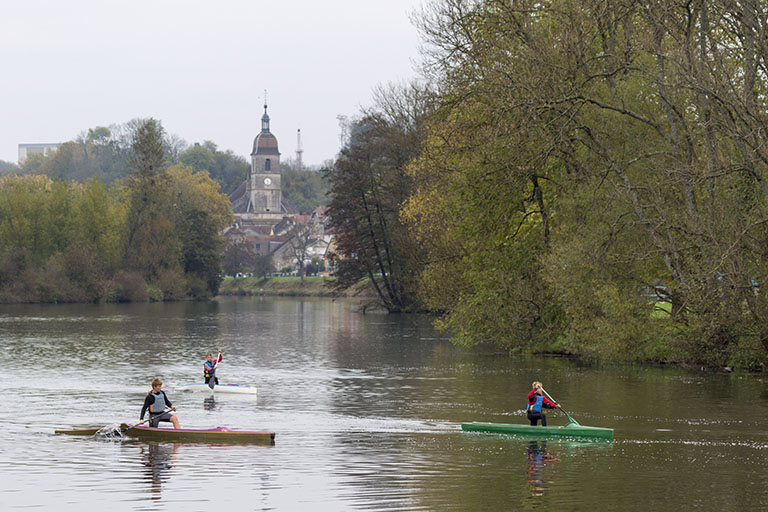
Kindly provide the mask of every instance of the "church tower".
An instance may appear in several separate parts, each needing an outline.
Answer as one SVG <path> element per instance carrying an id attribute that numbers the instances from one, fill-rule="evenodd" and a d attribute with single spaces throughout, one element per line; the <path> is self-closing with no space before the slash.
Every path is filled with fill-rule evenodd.
<path id="1" fill-rule="evenodd" d="M 250 197 L 246 212 L 251 213 L 261 213 L 280 214 L 282 197 L 281 192 L 280 156 L 277 139 L 270 131 L 270 119 L 267 112 L 267 106 L 265 97 L 264 113 L 261 119 L 261 131 L 254 140 L 252 154 L 251 171 L 248 186 Z"/>

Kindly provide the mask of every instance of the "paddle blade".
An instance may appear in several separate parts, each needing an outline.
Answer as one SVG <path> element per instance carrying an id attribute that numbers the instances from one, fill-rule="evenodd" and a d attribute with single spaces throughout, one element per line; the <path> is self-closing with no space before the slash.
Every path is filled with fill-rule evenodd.
<path id="1" fill-rule="evenodd" d="M 208 386 L 209 386 L 211 390 L 213 390 L 215 385 L 215 379 L 212 375 L 209 379 Z"/>

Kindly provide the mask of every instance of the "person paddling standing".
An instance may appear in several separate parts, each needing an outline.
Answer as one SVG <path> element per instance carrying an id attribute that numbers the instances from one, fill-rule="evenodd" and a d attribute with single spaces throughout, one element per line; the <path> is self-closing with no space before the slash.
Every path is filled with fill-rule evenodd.
<path id="1" fill-rule="evenodd" d="M 145 398 L 140 417 L 140 424 L 144 424 L 144 415 L 149 410 L 149 427 L 157 427 L 160 421 L 171 422 L 176 430 L 180 427 L 178 419 L 175 415 L 171 415 L 165 408 L 170 408 L 173 412 L 177 409 L 172 404 L 162 389 L 162 382 L 158 377 L 152 381 L 152 389 Z"/>
<path id="2" fill-rule="evenodd" d="M 541 420 L 543 426 L 547 426 L 546 416 L 543 411 L 545 409 L 552 409 L 560 407 L 545 397 L 542 390 L 543 386 L 540 382 L 534 381 L 532 384 L 532 389 L 528 394 L 527 416 L 532 426 L 538 425 L 538 421 Z"/>
<path id="3" fill-rule="evenodd" d="M 222 354 L 220 350 L 215 361 L 214 360 L 211 352 L 207 353 L 206 357 L 206 361 L 204 363 L 204 373 L 205 383 L 209 385 L 210 379 L 214 379 L 214 384 L 218 385 L 219 383 L 218 379 L 215 375 L 216 367 L 218 363 L 222 361 Z"/>

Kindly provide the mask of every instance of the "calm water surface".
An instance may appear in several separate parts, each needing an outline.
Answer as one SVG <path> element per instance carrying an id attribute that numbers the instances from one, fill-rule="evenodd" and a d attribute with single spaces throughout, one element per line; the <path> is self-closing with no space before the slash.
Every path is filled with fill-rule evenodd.
<path id="1" fill-rule="evenodd" d="M 0 510 L 390 510 L 612 510 L 768 510 L 768 390 L 763 376 L 717 375 L 675 368 L 595 367 L 560 358 L 511 358 L 456 349 L 422 317 L 357 313 L 354 303 L 325 300 L 232 299 L 212 303 L 84 306 L 7 306 L 0 308 L 0 334 L 5 352 L 2 366 L 5 400 L 0 412 Z M 152 378 L 161 376 L 183 427 L 265 429 L 277 432 L 275 446 L 245 446 L 138 442 L 53 435 L 53 429 L 135 422 Z M 532 380 L 540 380 L 580 423 L 616 428 L 614 443 L 521 440 L 503 435 L 461 433 L 459 424 L 464 421 L 523 423 L 525 395 Z M 218 373 L 221 381 L 258 386 L 258 397 L 176 391 L 180 384 L 201 381 L 203 354 L 219 348 L 226 354 Z M 550 424 L 565 424 L 562 416 L 551 414 Z"/>

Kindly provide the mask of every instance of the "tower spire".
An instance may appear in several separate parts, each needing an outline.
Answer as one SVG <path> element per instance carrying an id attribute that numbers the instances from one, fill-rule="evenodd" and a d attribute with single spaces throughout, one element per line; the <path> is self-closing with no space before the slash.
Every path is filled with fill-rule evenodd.
<path id="1" fill-rule="evenodd" d="M 267 91 L 265 88 L 264 93 L 264 113 L 261 119 L 262 123 L 262 132 L 269 132 L 269 123 L 270 119 L 267 113 Z"/>

